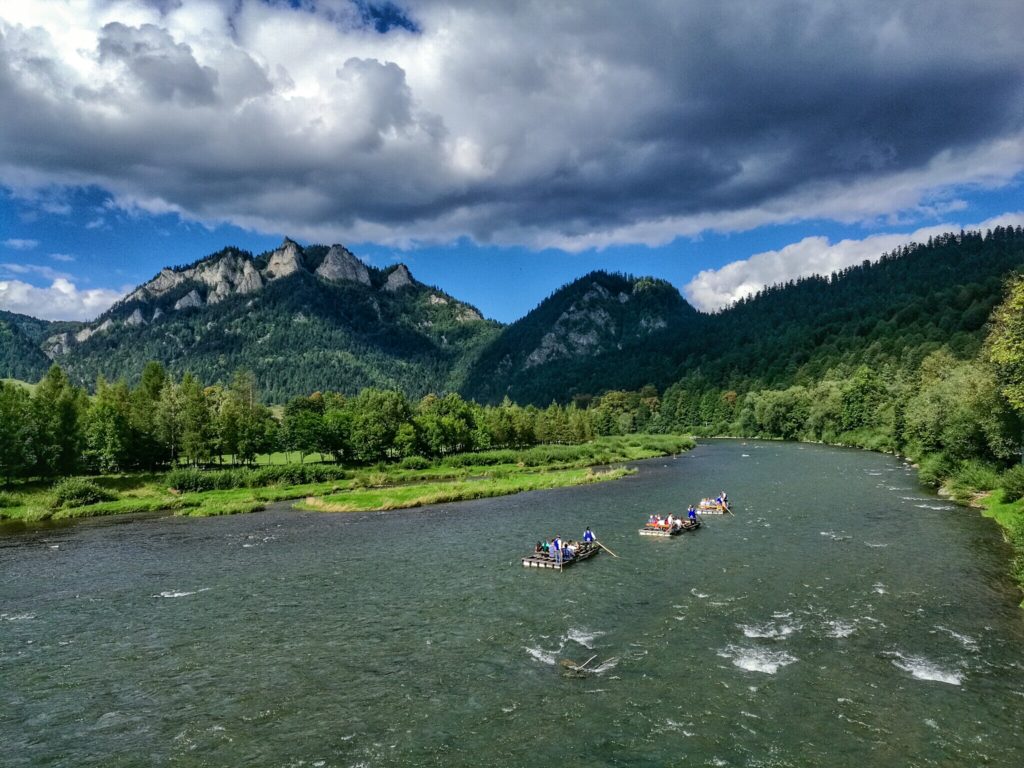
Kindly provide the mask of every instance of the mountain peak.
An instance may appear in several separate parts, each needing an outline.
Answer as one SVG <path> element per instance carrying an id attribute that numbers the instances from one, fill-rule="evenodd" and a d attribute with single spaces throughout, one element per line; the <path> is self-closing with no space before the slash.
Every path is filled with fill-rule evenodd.
<path id="1" fill-rule="evenodd" d="M 288 276 L 305 269 L 302 253 L 302 248 L 295 242 L 286 237 L 279 248 L 274 251 L 270 256 L 266 267 L 263 271 L 263 276 L 269 280 L 273 280 Z"/>
<path id="2" fill-rule="evenodd" d="M 393 292 L 405 287 L 413 286 L 414 280 L 406 265 L 400 263 L 396 268 L 389 273 L 384 286 L 384 290 Z"/>
<path id="3" fill-rule="evenodd" d="M 315 271 L 316 275 L 328 280 L 343 281 L 350 281 L 369 286 L 371 282 L 369 272 L 365 264 L 352 254 L 348 249 L 341 245 L 335 243 L 329 250 L 319 267 Z"/>

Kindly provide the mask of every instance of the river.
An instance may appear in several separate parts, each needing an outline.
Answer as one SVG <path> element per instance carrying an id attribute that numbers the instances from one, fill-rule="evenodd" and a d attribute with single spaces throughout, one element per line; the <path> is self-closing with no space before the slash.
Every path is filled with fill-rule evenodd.
<path id="1" fill-rule="evenodd" d="M 913 471 L 892 457 L 850 450 L 779 443 L 709 441 L 682 457 L 641 462 L 638 475 L 616 482 L 381 514 L 300 513 L 283 508 L 246 516 L 204 519 L 95 520 L 68 526 L 0 534 L 0 764 L 7 766 L 523 766 L 556 762 L 562 766 L 1024 766 L 1024 612 L 1006 571 L 1009 552 L 993 523 L 922 490 Z M 620 558 L 602 554 L 562 573 L 521 568 L 519 557 L 543 535 L 579 536 L 588 524 Z M 736 517 L 708 518 L 702 530 L 669 541 L 636 533 L 649 512 L 667 513 L 724 488 L 735 503 Z M 591 658 L 592 675 L 568 678 L 558 660 Z"/>

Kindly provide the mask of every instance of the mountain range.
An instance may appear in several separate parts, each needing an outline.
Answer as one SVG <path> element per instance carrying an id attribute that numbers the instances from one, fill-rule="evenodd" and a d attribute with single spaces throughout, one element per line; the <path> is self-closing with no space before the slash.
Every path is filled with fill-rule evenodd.
<path id="1" fill-rule="evenodd" d="M 761 386 L 782 386 L 819 377 L 828 369 L 868 364 L 878 367 L 945 345 L 962 356 L 977 352 L 988 315 L 1001 296 L 1005 275 L 1024 266 L 1024 232 L 1001 227 L 990 233 L 951 233 L 830 275 L 807 278 L 768 288 L 717 314 L 698 313 L 669 282 L 596 271 L 560 288 L 520 320 L 506 326 L 484 318 L 476 308 L 414 278 L 403 263 L 382 270 L 366 264 L 341 245 L 303 247 L 288 238 L 274 251 L 256 256 L 230 247 L 186 266 L 166 268 L 90 323 L 51 322 L 0 311 L 0 376 L 36 380 L 53 361 L 61 364 L 75 382 L 90 386 L 98 376 L 135 380 L 148 360 L 159 360 L 177 374 L 190 369 L 205 381 L 226 381 L 237 368 L 249 368 L 269 401 L 326 390 L 354 393 L 368 386 L 399 389 L 412 396 L 454 390 L 481 401 L 495 402 L 506 396 L 522 403 L 566 402 L 616 388 L 665 387 L 681 379 L 741 391 Z"/>

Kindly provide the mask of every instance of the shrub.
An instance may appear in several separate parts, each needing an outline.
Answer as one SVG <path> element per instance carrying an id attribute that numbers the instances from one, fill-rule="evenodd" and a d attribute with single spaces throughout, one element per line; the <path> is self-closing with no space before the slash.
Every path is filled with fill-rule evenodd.
<path id="1" fill-rule="evenodd" d="M 1000 486 L 1000 476 L 998 470 L 994 465 L 978 460 L 969 460 L 962 463 L 950 479 L 950 487 L 955 497 L 960 500 L 965 500 L 974 494 L 981 491 L 990 491 Z"/>
<path id="2" fill-rule="evenodd" d="M 247 468 L 220 470 L 203 470 L 192 468 L 183 468 L 170 471 L 164 476 L 167 486 L 181 492 L 199 492 L 203 491 L 261 487 L 276 485 L 299 485 L 346 479 L 350 473 L 337 465 L 313 464 L 305 465 L 294 464 L 290 465 L 273 465 L 256 468 Z"/>
<path id="3" fill-rule="evenodd" d="M 421 456 L 409 456 L 402 460 L 399 465 L 402 469 L 417 470 L 427 469 L 431 467 L 431 462 L 427 459 Z"/>
<path id="4" fill-rule="evenodd" d="M 192 492 L 212 490 L 216 487 L 212 472 L 208 473 L 194 468 L 184 468 L 170 471 L 165 477 L 165 481 L 168 487 L 181 492 Z"/>
<path id="5" fill-rule="evenodd" d="M 117 499 L 117 494 L 105 489 L 88 479 L 71 477 L 58 481 L 50 490 L 52 508 L 79 506 L 84 506 Z"/>
<path id="6" fill-rule="evenodd" d="M 929 454 L 919 461 L 919 478 L 922 483 L 937 488 L 944 480 L 952 475 L 955 468 L 954 462 L 943 453 Z"/>
<path id="7" fill-rule="evenodd" d="M 1024 465 L 1019 464 L 1006 471 L 1003 475 L 1000 483 L 1003 493 L 1003 501 L 1007 503 L 1016 501 L 1024 497 Z"/>
<path id="8" fill-rule="evenodd" d="M 12 493 L 0 491 L 0 509 L 21 506 L 23 503 L 22 499 L 17 495 Z"/>

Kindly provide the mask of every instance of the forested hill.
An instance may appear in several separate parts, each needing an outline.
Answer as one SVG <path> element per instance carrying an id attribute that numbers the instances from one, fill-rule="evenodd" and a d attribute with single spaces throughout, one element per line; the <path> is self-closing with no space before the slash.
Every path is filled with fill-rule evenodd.
<path id="1" fill-rule="evenodd" d="M 40 343 L 45 354 L 64 368 L 73 382 L 91 387 L 99 376 L 136 382 L 146 362 L 156 359 L 178 376 L 188 370 L 209 382 L 227 382 L 240 367 L 251 370 L 264 397 L 276 402 L 322 389 L 353 394 L 368 386 L 398 389 L 412 395 L 455 389 L 480 345 L 496 335 L 498 324 L 485 320 L 475 308 L 415 279 L 403 264 L 382 271 L 364 264 L 342 246 L 302 247 L 287 238 L 278 249 L 257 257 L 230 247 L 187 266 L 165 269 L 91 323 L 56 329 Z"/>
<path id="2" fill-rule="evenodd" d="M 135 382 L 148 360 L 160 360 L 175 374 L 191 371 L 207 381 L 227 382 L 237 368 L 251 369 L 264 396 L 275 402 L 322 389 L 352 394 L 367 386 L 402 390 L 409 396 L 456 390 L 482 402 L 497 402 L 507 395 L 521 404 L 563 403 L 617 389 L 666 388 L 682 380 L 688 389 L 742 392 L 820 380 L 828 371 L 851 371 L 864 363 L 879 371 L 891 363 L 907 371 L 942 345 L 963 359 L 975 355 L 1007 275 L 1024 266 L 1024 234 L 1020 228 L 997 228 L 989 233 L 953 233 L 906 247 L 833 275 L 807 278 L 768 288 L 722 312 L 701 315 L 688 305 L 673 286 L 661 280 L 593 272 L 558 290 L 522 319 L 504 328 L 441 290 L 417 282 L 402 264 L 382 271 L 364 264 L 342 246 L 301 246 L 287 239 L 277 250 L 256 257 L 231 247 L 187 266 L 163 270 L 92 323 L 52 323 L 0 311 L 0 376 L 37 381 L 51 361 L 60 363 L 74 382 L 92 387 L 98 375 Z"/>
<path id="3" fill-rule="evenodd" d="M 42 340 L 52 333 L 53 328 L 75 327 L 70 323 L 54 323 L 0 310 L 0 377 L 19 379 L 34 382 L 39 380 L 51 363 L 41 348 Z"/>
<path id="4" fill-rule="evenodd" d="M 606 364 L 633 365 L 633 360 L 686 335 L 694 326 L 698 313 L 683 300 L 677 289 L 665 281 L 597 271 L 584 276 L 556 291 L 522 319 L 505 328 L 483 351 L 467 377 L 463 392 L 473 398 L 496 403 L 506 395 L 519 402 L 545 404 L 555 400 L 563 402 L 578 392 L 598 393 L 616 387 L 622 373 L 607 371 Z"/>
<path id="5" fill-rule="evenodd" d="M 1024 266 L 1024 234 L 1020 228 L 999 228 L 987 233 L 952 233 L 921 244 L 911 244 L 864 264 L 827 276 L 806 278 L 769 288 L 715 315 L 680 312 L 678 321 L 626 343 L 593 347 L 592 353 L 530 366 L 523 364 L 538 347 L 537 339 L 558 329 L 554 308 L 587 291 L 586 278 L 565 288 L 520 321 L 506 328 L 484 353 L 467 382 L 465 394 L 491 402 L 507 394 L 516 402 L 543 404 L 619 389 L 634 390 L 649 384 L 661 389 L 685 378 L 693 388 L 745 391 L 815 380 L 831 369 L 900 362 L 911 367 L 942 345 L 964 358 L 977 352 L 990 311 L 1000 299 L 1006 275 Z M 487 369 L 499 374 L 488 384 Z"/>

